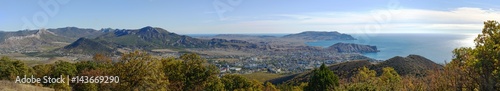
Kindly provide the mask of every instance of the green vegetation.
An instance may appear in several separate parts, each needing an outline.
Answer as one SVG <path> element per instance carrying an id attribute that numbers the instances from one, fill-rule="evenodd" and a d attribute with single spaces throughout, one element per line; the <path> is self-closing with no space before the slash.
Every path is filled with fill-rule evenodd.
<path id="1" fill-rule="evenodd" d="M 242 74 L 242 76 L 248 78 L 248 79 L 257 80 L 263 82 L 277 78 L 284 76 L 286 75 L 280 74 L 271 73 L 261 72 L 253 72 L 255 73 L 246 74 Z"/>
<path id="2" fill-rule="evenodd" d="M 270 83 L 263 84 L 265 83 L 255 80 L 251 80 L 239 75 L 225 75 L 219 78 L 219 70 L 213 65 L 209 65 L 206 60 L 195 54 L 187 54 L 183 55 L 178 58 L 155 58 L 145 52 L 136 51 L 129 53 L 123 54 L 121 58 L 118 62 L 111 62 L 111 58 L 105 56 L 97 53 L 91 61 L 82 61 L 75 63 L 71 63 L 63 61 L 58 61 L 53 64 L 46 64 L 29 67 L 19 60 L 14 60 L 4 57 L 0 60 L 0 72 L 1 80 L 7 80 L 14 81 L 17 76 L 29 75 L 33 74 L 36 78 L 42 78 L 45 76 L 57 77 L 61 75 L 64 77 L 69 76 L 118 76 L 120 80 L 119 83 L 74 83 L 68 84 L 60 83 L 44 84 L 36 83 L 33 85 L 49 87 L 59 90 L 73 90 L 86 91 L 115 90 L 123 90 L 127 91 L 134 90 L 175 90 L 188 91 L 213 90 L 217 91 L 224 90 L 240 90 L 277 91 L 276 86 Z"/>
<path id="3" fill-rule="evenodd" d="M 487 21 L 482 33 L 475 39 L 476 45 L 474 48 L 458 48 L 453 51 L 454 55 L 453 60 L 441 69 L 428 71 L 424 74 L 402 76 L 397 70 L 402 67 L 393 66 L 394 68 L 388 66 L 384 67 L 380 66 L 363 66 L 356 68 L 349 73 L 342 73 L 334 74 L 334 70 L 342 70 L 332 67 L 328 67 L 323 64 L 320 68 L 313 70 L 311 74 L 298 76 L 308 76 L 307 81 L 303 82 L 298 81 L 292 84 L 281 84 L 277 86 L 268 82 L 263 83 L 254 79 L 249 79 L 241 75 L 227 74 L 219 77 L 219 70 L 213 65 L 208 64 L 206 60 L 195 54 L 185 54 L 177 58 L 156 58 L 144 52 L 137 51 L 123 54 L 121 58 L 113 63 L 109 57 L 99 54 L 95 55 L 92 61 L 82 61 L 75 63 L 71 63 L 63 61 L 58 61 L 53 64 L 48 64 L 38 65 L 31 67 L 20 61 L 4 57 L 0 58 L 0 80 L 5 80 L 14 81 L 16 76 L 33 75 L 39 78 L 46 76 L 57 76 L 61 75 L 66 76 L 116 76 L 120 77 L 120 83 L 72 83 L 44 84 L 36 83 L 32 85 L 54 88 L 57 90 L 73 90 L 94 91 L 123 90 L 127 91 L 132 90 L 153 90 L 198 91 L 202 90 L 215 91 L 222 91 L 226 90 L 231 91 L 276 91 L 280 90 L 289 91 L 299 91 L 303 90 L 312 91 L 327 91 L 331 90 L 346 91 L 411 91 L 415 90 L 448 91 L 458 90 L 475 91 L 492 91 L 500 89 L 500 24 L 495 21 Z M 340 78 L 338 74 L 354 74 L 348 78 Z M 369 67 L 382 67 L 380 73 L 376 73 L 380 69 L 374 69 Z M 402 59 L 408 59 L 400 57 L 393 60 Z"/>
<path id="4" fill-rule="evenodd" d="M 14 60 L 7 57 L 3 57 L 1 58 L 0 59 L 0 79 L 13 80 L 15 80 L 17 76 L 31 75 L 32 73 L 32 69 L 28 67 L 25 63 L 21 62 L 18 60 Z"/>
<path id="5" fill-rule="evenodd" d="M 167 78 L 164 73 L 163 75 L 161 61 L 155 58 L 151 57 L 152 56 L 145 53 L 136 51 L 134 52 L 122 55 L 120 62 L 114 64 L 114 69 L 112 69 L 113 75 L 120 77 L 120 84 L 119 84 L 114 88 L 112 89 L 128 91 L 131 90 L 163 90 L 167 89 L 168 82 Z"/>
<path id="6" fill-rule="evenodd" d="M 457 69 L 455 71 L 459 71 L 462 73 L 468 75 L 461 75 L 454 78 L 455 80 L 468 79 L 464 81 L 466 82 L 454 84 L 458 89 L 478 89 L 483 91 L 487 91 L 498 90 L 500 89 L 500 32 L 500 24 L 496 21 L 486 21 L 483 29 L 481 34 L 475 39 L 475 44 L 476 44 L 475 48 L 460 48 L 453 50 L 454 56 L 455 54 L 453 61 L 448 65 L 453 66 L 448 69 Z"/>
<path id="7" fill-rule="evenodd" d="M 325 91 L 335 89 L 335 87 L 339 86 L 339 79 L 337 75 L 336 75 L 330 70 L 324 65 L 326 64 L 322 64 L 320 68 L 318 69 L 313 70 L 310 80 L 308 83 L 308 86 L 305 87 L 305 90 L 310 91 Z"/>
<path id="8" fill-rule="evenodd" d="M 217 81 L 218 70 L 215 66 L 211 65 L 205 65 L 206 61 L 206 60 L 195 54 L 185 54 L 180 57 L 180 59 L 176 59 L 172 58 L 162 59 L 162 62 L 164 66 L 163 70 L 168 76 L 172 76 L 168 80 L 173 82 L 170 86 L 170 87 L 175 90 L 202 90 L 208 86 L 212 84 L 218 84 L 217 82 L 215 83 L 210 82 L 213 81 Z"/>

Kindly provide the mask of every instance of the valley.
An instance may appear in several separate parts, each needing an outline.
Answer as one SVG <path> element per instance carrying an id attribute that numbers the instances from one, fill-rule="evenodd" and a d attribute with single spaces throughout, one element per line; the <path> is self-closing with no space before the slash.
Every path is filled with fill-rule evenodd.
<path id="1" fill-rule="evenodd" d="M 242 70 L 230 72 L 235 73 L 245 74 L 267 70 L 279 70 L 279 73 L 286 73 L 290 74 L 303 72 L 319 66 L 322 63 L 332 64 L 342 62 L 354 60 L 370 60 L 370 62 L 375 62 L 379 61 L 361 55 L 360 53 L 371 52 L 378 52 L 375 46 L 352 44 L 337 44 L 327 48 L 308 46 L 304 44 L 307 42 L 322 40 L 356 40 L 352 36 L 336 32 L 314 31 L 308 31 L 296 34 L 285 35 L 281 37 L 275 36 L 259 36 L 239 34 L 221 34 L 214 36 L 191 37 L 170 32 L 161 28 L 148 26 L 138 29 L 118 29 L 104 28 L 100 30 L 71 27 L 51 29 L 27 30 L 12 32 L 2 32 L 2 35 L 10 35 L 0 37 L 4 39 L 0 44 L 2 51 L 2 55 L 11 57 L 22 60 L 30 60 L 30 65 L 42 64 L 49 63 L 55 59 L 73 62 L 92 60 L 93 55 L 100 54 L 109 56 L 115 60 L 119 59 L 121 54 L 136 51 L 145 51 L 157 57 L 177 57 L 186 53 L 196 53 L 209 60 L 211 64 L 219 65 L 221 70 L 225 68 L 242 68 Z"/>

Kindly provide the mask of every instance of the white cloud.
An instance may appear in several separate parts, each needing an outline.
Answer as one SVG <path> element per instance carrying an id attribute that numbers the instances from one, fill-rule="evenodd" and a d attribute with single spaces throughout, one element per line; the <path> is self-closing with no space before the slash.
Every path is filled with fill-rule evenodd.
<path id="1" fill-rule="evenodd" d="M 468 30 L 480 32 L 482 27 L 482 23 L 487 20 L 500 20 L 500 12 L 494 10 L 469 7 L 463 7 L 449 10 L 436 10 L 414 9 L 382 10 L 375 10 L 368 12 L 320 12 L 297 14 L 282 14 L 263 16 L 253 16 L 245 18 L 240 16 L 239 19 L 228 21 L 223 21 L 226 23 L 203 26 L 201 26 L 194 28 L 186 28 L 183 30 L 193 30 L 198 29 L 213 30 L 206 33 L 291 33 L 309 30 L 328 30 L 355 33 L 359 33 L 359 31 L 364 29 L 368 26 L 373 29 L 373 27 L 379 27 L 380 31 L 371 32 L 371 33 L 382 32 L 422 32 L 431 31 L 448 30 L 445 32 L 450 32 L 449 30 Z"/>

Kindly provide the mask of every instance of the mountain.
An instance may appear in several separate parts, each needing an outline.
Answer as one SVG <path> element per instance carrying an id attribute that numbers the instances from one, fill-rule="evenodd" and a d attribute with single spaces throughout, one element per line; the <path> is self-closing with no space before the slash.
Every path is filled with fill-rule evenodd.
<path id="1" fill-rule="evenodd" d="M 67 45 L 63 42 L 65 42 L 69 41 L 68 38 L 63 37 L 56 34 L 45 29 L 41 29 L 32 34 L 21 36 L 12 36 L 5 39 L 4 40 L 4 41 L 0 43 L 0 47 L 4 52 L 7 51 L 18 51 L 25 52 L 36 51 L 47 50 L 52 48 L 54 47 Z"/>
<path id="2" fill-rule="evenodd" d="M 236 49 L 255 48 L 259 47 L 255 44 L 249 43 L 245 41 L 236 40 L 214 39 L 201 39 L 193 38 L 188 36 L 175 34 L 161 28 L 157 28 L 148 26 L 140 29 L 128 29 L 116 30 L 108 32 L 102 35 L 92 39 L 82 39 L 60 49 L 58 51 L 81 54 L 92 54 L 99 51 L 107 51 L 104 53 L 114 53 L 119 50 L 123 49 L 130 50 L 140 49 L 142 50 L 165 49 L 165 48 L 170 49 L 196 48 L 229 48 Z M 99 47 L 104 47 L 105 50 L 98 50 L 89 46 L 93 45 L 97 45 Z"/>
<path id="3" fill-rule="evenodd" d="M 344 34 L 340 33 L 336 31 L 329 32 L 315 31 L 307 31 L 296 34 L 291 34 L 283 36 L 282 38 L 291 38 L 296 39 L 313 40 L 357 40 L 351 36 L 352 35 Z"/>
<path id="4" fill-rule="evenodd" d="M 102 31 L 86 28 L 68 27 L 63 27 L 65 28 L 48 29 L 47 30 L 61 36 L 68 38 L 70 38 L 71 41 L 68 42 L 72 42 L 82 37 L 89 38 L 94 38 L 107 32 L 100 30 Z"/>
<path id="5" fill-rule="evenodd" d="M 98 53 L 105 54 L 118 54 L 117 51 L 114 51 L 114 48 L 111 47 L 96 41 L 89 39 L 85 38 L 81 38 L 76 41 L 62 48 L 67 50 L 64 50 L 69 53 L 85 53 L 86 55 L 90 55 Z"/>
<path id="6" fill-rule="evenodd" d="M 150 27 L 148 27 L 150 26 L 139 29 L 127 30 L 128 29 L 119 30 L 115 30 L 117 31 L 107 33 L 94 39 L 95 41 L 102 42 L 107 42 L 111 43 L 111 46 L 122 47 L 135 48 L 133 49 L 142 48 L 154 49 L 157 48 L 178 47 L 178 48 L 189 47 L 199 47 L 204 45 L 196 45 L 205 42 L 186 36 L 180 35 L 173 33 L 171 33 L 163 29 Z"/>
<path id="7" fill-rule="evenodd" d="M 333 45 L 326 48 L 328 50 L 335 51 L 343 53 L 363 53 L 376 52 L 380 52 L 378 51 L 376 46 L 365 45 L 350 43 L 337 43 Z"/>
<path id="8" fill-rule="evenodd" d="M 366 67 L 377 72 L 377 76 L 382 74 L 382 68 L 386 67 L 390 67 L 394 68 L 396 72 L 398 72 L 399 75 L 404 76 L 425 76 L 427 71 L 432 70 L 436 70 L 443 69 L 443 66 L 435 63 L 432 61 L 424 57 L 417 55 L 410 55 L 406 57 L 404 57 L 396 56 L 385 61 L 377 63 L 372 63 L 367 60 L 350 61 L 336 64 L 329 66 L 330 71 L 331 70 L 337 75 L 341 78 L 349 78 L 353 76 L 355 74 L 357 74 L 357 69 L 361 68 L 362 67 Z M 270 80 L 270 82 L 277 84 L 282 84 L 280 83 L 299 85 L 295 83 L 307 82 L 308 81 L 310 76 L 310 72 L 303 72 L 305 73 L 296 74 Z"/>
<path id="9" fill-rule="evenodd" d="M 22 52 L 20 53 L 46 51 L 62 47 L 76 40 L 81 37 L 87 37 L 91 38 L 98 35 L 103 34 L 103 32 L 91 29 L 87 29 L 72 27 L 67 27 L 63 28 L 51 29 L 27 30 L 24 30 L 12 32 L 3 32 L 5 31 L 0 32 L 0 45 L 1 53 Z"/>

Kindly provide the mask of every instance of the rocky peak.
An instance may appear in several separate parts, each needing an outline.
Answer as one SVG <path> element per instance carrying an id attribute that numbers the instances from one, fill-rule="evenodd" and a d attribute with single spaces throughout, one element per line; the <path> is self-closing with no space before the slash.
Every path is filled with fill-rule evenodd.
<path id="1" fill-rule="evenodd" d="M 147 27 L 141 28 L 139 32 L 150 32 L 159 33 L 158 30 L 150 26 L 145 26 Z"/>
<path id="2" fill-rule="evenodd" d="M 44 34 L 48 34 L 57 35 L 55 33 L 51 32 L 46 29 L 39 29 L 35 34 L 35 35 L 39 35 L 37 36 Z"/>

